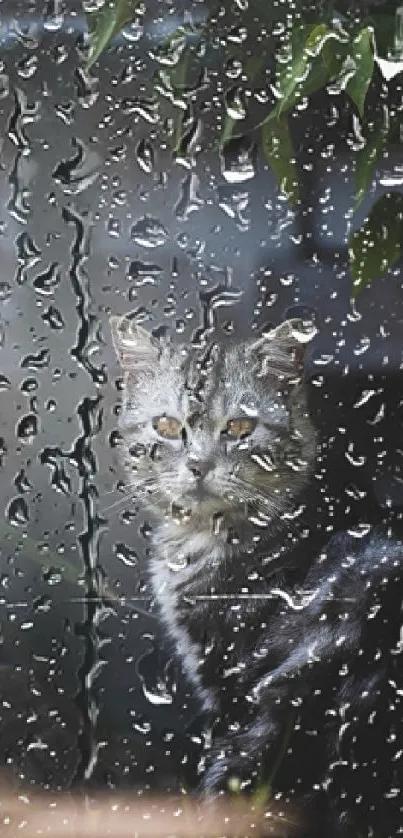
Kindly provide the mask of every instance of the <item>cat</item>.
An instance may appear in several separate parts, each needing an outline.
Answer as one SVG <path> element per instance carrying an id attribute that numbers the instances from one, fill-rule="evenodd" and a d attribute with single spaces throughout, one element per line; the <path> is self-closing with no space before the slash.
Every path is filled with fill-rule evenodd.
<path id="1" fill-rule="evenodd" d="M 158 340 L 128 317 L 111 317 L 111 329 L 116 353 L 124 374 L 120 428 L 127 481 L 156 519 L 150 568 L 153 589 L 164 622 L 187 675 L 213 728 L 211 742 L 200 762 L 200 790 L 206 795 L 268 787 L 280 798 L 298 796 L 316 800 L 315 835 L 340 835 L 353 824 L 361 835 L 389 837 L 403 832 L 403 815 L 400 810 L 400 778 L 403 749 L 400 706 L 403 684 L 399 668 L 403 637 L 400 627 L 403 549 L 399 540 L 364 521 L 351 528 L 347 519 L 338 531 L 320 463 L 318 434 L 309 411 L 304 368 L 304 351 L 312 332 L 299 320 L 286 321 L 257 340 L 222 346 L 213 342 L 203 348 L 174 346 L 165 340 Z"/>

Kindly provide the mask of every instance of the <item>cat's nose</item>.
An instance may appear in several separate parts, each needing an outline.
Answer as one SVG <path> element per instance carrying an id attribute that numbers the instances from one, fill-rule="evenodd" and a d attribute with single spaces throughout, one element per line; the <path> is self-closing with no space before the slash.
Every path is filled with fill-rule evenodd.
<path id="1" fill-rule="evenodd" d="M 188 468 L 193 475 L 198 479 L 203 479 L 209 471 L 211 466 L 209 462 L 204 460 L 194 459 L 190 459 L 187 464 Z"/>

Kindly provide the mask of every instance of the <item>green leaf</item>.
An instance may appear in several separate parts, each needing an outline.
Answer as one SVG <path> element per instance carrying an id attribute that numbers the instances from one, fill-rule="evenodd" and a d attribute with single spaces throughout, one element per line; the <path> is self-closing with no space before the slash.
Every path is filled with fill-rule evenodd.
<path id="1" fill-rule="evenodd" d="M 245 61 L 243 65 L 243 71 L 247 78 L 249 83 L 253 83 L 261 74 L 265 65 L 267 65 L 267 57 L 263 54 L 251 54 Z"/>
<path id="2" fill-rule="evenodd" d="M 190 56 L 190 46 L 186 45 L 175 67 L 171 69 L 170 78 L 170 83 L 174 92 L 173 102 L 175 100 L 175 91 L 179 91 L 185 86 Z M 180 154 L 180 149 L 184 134 L 184 111 L 179 109 L 175 119 L 175 127 L 173 141 L 173 152 L 175 156 Z"/>
<path id="3" fill-rule="evenodd" d="M 183 52 L 189 42 L 196 44 L 199 42 L 203 34 L 203 24 L 183 24 L 169 34 L 165 40 L 160 43 L 154 48 L 149 50 L 149 55 L 158 62 L 158 64 L 172 69 L 179 64 Z"/>
<path id="4" fill-rule="evenodd" d="M 369 25 L 373 27 L 374 31 L 377 53 L 383 56 L 386 56 L 390 53 L 392 53 L 395 45 L 396 27 L 396 16 L 394 12 L 393 14 L 375 13 L 369 19 Z"/>
<path id="5" fill-rule="evenodd" d="M 253 802 L 254 806 L 257 811 L 262 811 L 267 807 L 273 796 L 273 791 L 271 786 L 262 784 L 255 792 L 253 795 Z"/>
<path id="6" fill-rule="evenodd" d="M 374 68 L 374 58 L 372 48 L 371 34 L 369 28 L 363 28 L 355 38 L 352 43 L 352 47 L 351 56 L 356 66 L 355 72 L 348 82 L 346 90 L 348 94 L 356 106 L 362 118 L 363 117 L 366 95 L 371 82 Z"/>
<path id="7" fill-rule="evenodd" d="M 282 60 L 287 64 L 279 73 L 276 86 L 279 100 L 278 108 L 279 116 L 284 111 L 290 109 L 301 95 L 301 86 L 308 75 L 311 59 L 308 49 L 313 48 L 317 39 L 322 39 L 328 27 L 324 24 L 312 27 L 298 27 L 293 33 Z M 307 30 L 309 33 L 306 37 Z"/>
<path id="8" fill-rule="evenodd" d="M 248 57 L 244 64 L 243 71 L 251 85 L 255 82 L 256 77 L 260 75 L 264 67 L 266 60 L 264 55 L 253 55 Z M 220 148 L 223 148 L 226 143 L 231 139 L 236 121 L 233 117 L 226 113 L 222 132 L 220 140 Z"/>
<path id="9" fill-rule="evenodd" d="M 357 297 L 360 291 L 374 279 L 382 275 L 397 262 L 402 254 L 403 244 L 403 194 L 393 192 L 385 195 L 377 202 L 364 222 L 361 228 L 350 236 L 349 247 L 350 262 L 353 279 L 353 298 Z"/>
<path id="10" fill-rule="evenodd" d="M 360 206 L 363 199 L 371 182 L 375 165 L 380 156 L 386 140 L 387 134 L 384 126 L 378 125 L 366 142 L 363 148 L 357 154 L 355 176 L 356 189 L 355 210 Z"/>
<path id="11" fill-rule="evenodd" d="M 321 55 L 328 71 L 329 79 L 333 79 L 338 77 L 342 68 L 344 62 L 350 50 L 350 38 L 341 38 L 338 33 L 335 33 L 335 37 L 328 38 L 324 44 Z"/>
<path id="12" fill-rule="evenodd" d="M 310 68 L 309 73 L 304 84 L 301 85 L 298 92 L 300 97 L 304 96 L 308 96 L 325 87 L 330 80 L 337 72 L 340 65 L 339 63 L 336 70 L 334 63 L 332 66 L 334 71 L 324 62 L 322 54 L 319 58 L 315 59 Z"/>
<path id="13" fill-rule="evenodd" d="M 276 90 L 279 101 L 277 107 L 278 116 L 290 109 L 304 96 L 308 96 L 325 86 L 330 79 L 339 71 L 343 59 L 336 54 L 343 50 L 344 42 L 339 33 L 329 28 L 325 23 L 319 25 L 298 27 L 293 31 L 288 48 L 288 61 L 286 52 L 281 61 L 287 65 L 278 74 L 276 86 Z"/>
<path id="14" fill-rule="evenodd" d="M 288 119 L 284 117 L 277 118 L 274 114 L 272 119 L 267 119 L 262 126 L 262 138 L 263 150 L 266 158 L 278 181 L 280 188 L 287 197 L 290 202 L 295 205 L 299 199 L 299 188 L 298 175 L 293 146 L 289 130 Z"/>
<path id="15" fill-rule="evenodd" d="M 99 12 L 93 13 L 87 15 L 88 24 L 91 34 L 91 39 L 89 55 L 87 63 L 87 70 L 91 67 L 115 36 L 128 24 L 132 21 L 137 7 L 140 4 L 140 0 L 115 0 L 112 2 L 105 0 L 105 3 Z"/>

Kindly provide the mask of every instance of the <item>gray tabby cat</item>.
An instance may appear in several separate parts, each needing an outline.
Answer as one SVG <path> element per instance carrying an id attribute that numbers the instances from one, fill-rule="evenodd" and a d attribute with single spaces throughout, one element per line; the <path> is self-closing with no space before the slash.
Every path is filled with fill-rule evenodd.
<path id="1" fill-rule="evenodd" d="M 308 706 L 305 730 L 317 728 L 317 758 L 310 765 L 290 762 L 290 777 L 282 782 L 287 795 L 294 780 L 292 772 L 303 771 L 308 789 L 330 787 L 335 781 L 328 764 L 338 765 L 334 742 L 340 743 L 339 705 L 344 705 L 343 739 L 346 716 L 362 706 L 365 720 L 371 709 L 368 697 L 388 674 L 386 657 L 374 669 L 387 616 L 374 609 L 380 595 L 397 578 L 401 584 L 401 545 L 369 530 L 361 540 L 346 533 L 330 537 L 320 512 L 320 479 L 314 474 L 317 448 L 316 432 L 308 412 L 306 388 L 302 372 L 304 349 L 309 336 L 300 320 L 287 321 L 258 340 L 223 347 L 213 343 L 204 351 L 158 341 L 128 318 L 112 317 L 111 325 L 114 344 L 124 375 L 123 400 L 120 422 L 127 480 L 158 522 L 153 534 L 152 585 L 161 613 L 187 674 L 213 724 L 213 744 L 204 758 L 202 788 L 208 792 L 228 789 L 235 779 L 246 790 L 263 779 L 267 766 L 275 760 L 283 732 L 296 708 Z M 338 773 L 334 792 L 339 822 L 347 817 L 349 776 Z M 365 779 L 369 801 L 362 805 L 365 824 L 376 772 Z M 389 631 L 387 643 L 399 639 L 398 625 Z M 354 807 L 359 795 L 354 787 L 351 796 Z M 322 820 L 319 828 L 330 830 L 329 823 Z M 368 616 L 375 617 L 367 632 Z M 383 760 L 390 766 L 390 753 Z"/>
<path id="2" fill-rule="evenodd" d="M 114 344 L 124 375 L 123 402 L 120 423 L 129 478 L 136 491 L 160 521 L 154 536 L 154 558 L 151 565 L 153 585 L 167 627 L 176 643 L 183 664 L 208 709 L 216 707 L 214 691 L 203 686 L 200 671 L 204 652 L 182 625 L 180 610 L 183 597 L 207 593 L 218 585 L 214 578 L 228 562 L 234 563 L 245 550 L 252 551 L 286 520 L 312 469 L 315 457 L 315 431 L 307 412 L 306 393 L 299 376 L 306 335 L 299 321 L 288 321 L 260 340 L 228 348 L 210 347 L 204 358 L 183 348 L 161 344 L 127 318 L 112 317 L 111 325 Z"/>

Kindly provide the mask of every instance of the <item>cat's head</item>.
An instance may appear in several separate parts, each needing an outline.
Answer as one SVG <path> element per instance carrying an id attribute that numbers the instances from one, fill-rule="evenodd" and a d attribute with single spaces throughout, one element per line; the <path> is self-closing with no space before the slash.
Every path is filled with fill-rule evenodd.
<path id="1" fill-rule="evenodd" d="M 303 357 L 307 335 L 300 320 L 287 321 L 258 340 L 224 347 L 212 344 L 202 353 L 191 348 L 158 341 L 127 317 L 111 317 L 111 326 L 114 345 L 124 376 L 123 400 L 120 421 L 127 478 L 140 498 L 160 516 L 168 514 L 187 520 L 191 518 L 201 526 L 214 526 L 223 518 L 230 524 L 248 518 L 263 527 L 278 519 L 306 483 L 315 459 L 315 433 L 307 412 L 305 386 L 301 377 Z"/>

